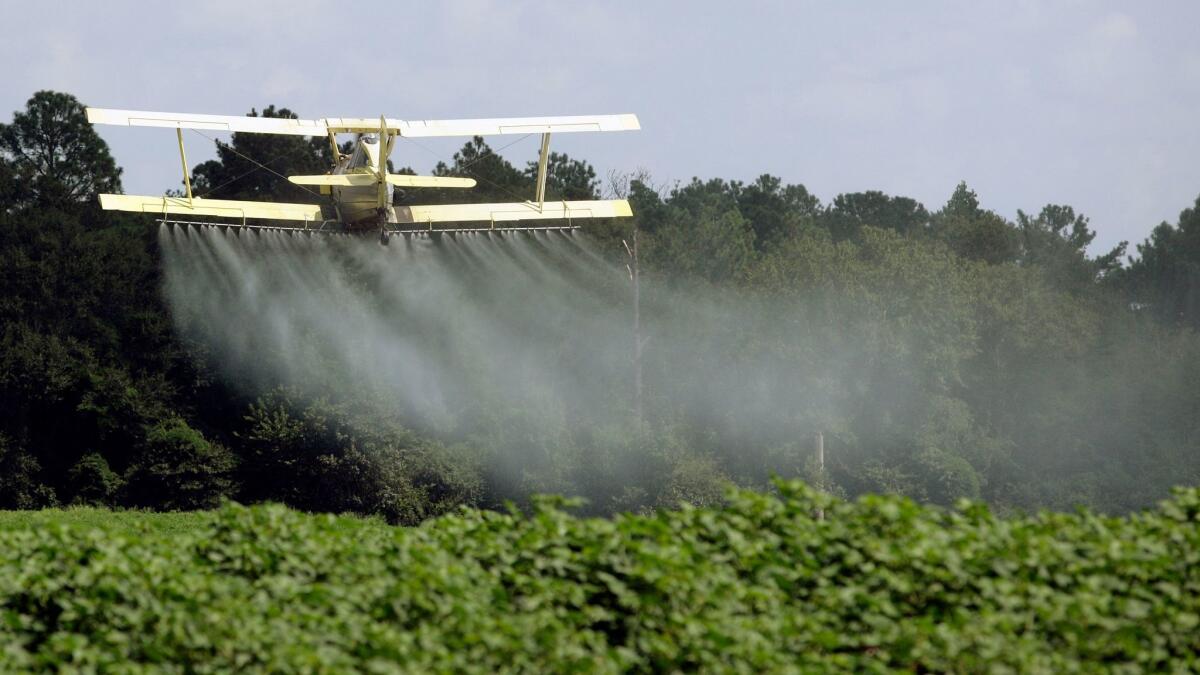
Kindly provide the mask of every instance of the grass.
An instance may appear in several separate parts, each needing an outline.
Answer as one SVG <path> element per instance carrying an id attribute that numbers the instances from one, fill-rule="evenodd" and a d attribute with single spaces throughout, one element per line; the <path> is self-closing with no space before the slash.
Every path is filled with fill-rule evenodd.
<path id="1" fill-rule="evenodd" d="M 218 511 L 156 512 L 132 509 L 112 509 L 80 506 L 75 507 L 33 510 L 0 510 L 0 532 L 45 528 L 65 525 L 73 529 L 98 530 L 111 533 L 132 534 L 147 533 L 171 535 L 176 534 L 190 534 L 202 529 L 211 527 Z M 343 515 L 335 519 L 338 530 L 352 531 L 375 527 L 388 527 L 382 520 L 351 515 Z"/>
<path id="2" fill-rule="evenodd" d="M 65 525 L 75 528 L 97 529 L 109 532 L 135 533 L 148 532 L 167 534 L 188 533 L 207 525 L 211 520 L 210 514 L 204 511 L 190 512 L 158 513 L 134 510 L 116 510 L 88 507 L 71 507 L 59 509 L 0 511 L 0 531 L 20 530 Z"/>

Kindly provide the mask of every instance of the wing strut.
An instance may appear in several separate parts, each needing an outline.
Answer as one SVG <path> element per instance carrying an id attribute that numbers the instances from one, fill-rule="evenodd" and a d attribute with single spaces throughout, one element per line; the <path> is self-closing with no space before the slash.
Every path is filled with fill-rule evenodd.
<path id="1" fill-rule="evenodd" d="M 328 135 L 332 151 L 332 166 L 337 167 L 340 161 L 340 149 L 337 142 L 336 134 L 333 130 L 329 130 Z"/>
<path id="2" fill-rule="evenodd" d="M 187 163 L 182 132 L 182 128 L 177 127 L 177 137 L 179 145 L 184 180 L 186 188 L 186 194 L 189 206 L 193 205 L 193 195 Z"/>
<path id="3" fill-rule="evenodd" d="M 389 132 L 386 119 L 381 114 L 378 141 L 379 146 L 378 159 L 378 164 L 376 168 L 378 207 L 381 213 L 385 213 L 388 206 L 388 174 L 387 163 L 395 140 L 393 135 Z"/>
<path id="4" fill-rule="evenodd" d="M 548 156 L 550 137 L 551 133 L 547 132 L 542 134 L 541 148 L 539 157 L 536 193 L 535 199 L 538 205 L 538 210 L 542 212 L 545 199 L 545 190 L 547 175 Z"/>

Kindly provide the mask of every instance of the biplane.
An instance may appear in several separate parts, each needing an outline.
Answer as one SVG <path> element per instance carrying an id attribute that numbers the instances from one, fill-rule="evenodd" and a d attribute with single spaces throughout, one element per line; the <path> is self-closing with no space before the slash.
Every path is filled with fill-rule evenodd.
<path id="1" fill-rule="evenodd" d="M 91 124 L 176 128 L 186 192 L 179 196 L 99 195 L 102 209 L 159 214 L 164 223 L 200 223 L 182 218 L 220 218 L 225 226 L 328 232 L 377 232 L 385 245 L 391 233 L 434 231 L 435 224 L 488 223 L 484 226 L 436 230 L 454 232 L 505 229 L 574 229 L 574 219 L 624 217 L 633 215 L 627 200 L 547 201 L 546 196 L 547 167 L 551 133 L 638 130 L 641 125 L 634 114 L 582 116 L 409 121 L 385 118 L 325 118 L 316 120 L 172 113 L 88 108 L 87 117 Z M 319 187 L 317 203 L 285 203 L 211 199 L 194 196 L 184 146 L 183 129 L 245 133 L 278 134 L 329 138 L 335 160 L 328 174 L 287 177 L 294 185 Z M 388 173 L 388 161 L 398 138 L 504 135 L 540 133 L 541 141 L 534 192 L 529 200 L 509 203 L 472 203 L 398 206 L 394 204 L 394 188 L 472 188 L 476 179 L 464 176 L 423 176 Z M 339 151 L 338 134 L 358 134 L 349 154 Z M 506 225 L 515 221 L 566 221 L 566 225 L 522 226 Z"/>

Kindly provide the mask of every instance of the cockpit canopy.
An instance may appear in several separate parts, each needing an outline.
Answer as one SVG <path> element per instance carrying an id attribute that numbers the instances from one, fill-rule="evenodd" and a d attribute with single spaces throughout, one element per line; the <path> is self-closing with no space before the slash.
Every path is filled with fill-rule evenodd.
<path id="1" fill-rule="evenodd" d="M 365 168 L 376 171 L 379 157 L 379 144 L 376 136 L 368 134 L 363 136 L 356 145 L 347 164 L 347 169 Z"/>

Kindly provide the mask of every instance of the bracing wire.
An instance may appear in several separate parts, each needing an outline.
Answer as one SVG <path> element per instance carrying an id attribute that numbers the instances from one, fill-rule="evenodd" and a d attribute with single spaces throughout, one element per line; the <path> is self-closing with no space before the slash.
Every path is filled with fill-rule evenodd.
<path id="1" fill-rule="evenodd" d="M 288 176 L 282 174 L 268 166 L 238 151 L 230 144 L 224 144 L 218 139 L 213 138 L 196 129 L 191 129 L 197 134 L 213 142 L 219 147 L 225 147 L 236 155 L 256 165 L 256 167 L 206 191 L 201 197 L 205 196 L 250 174 L 259 169 L 264 169 L 277 176 L 287 180 Z M 272 158 L 268 161 L 273 162 L 285 158 L 289 158 L 299 150 L 298 148 Z M 303 185 L 295 185 L 319 199 L 323 196 Z"/>
<path id="2" fill-rule="evenodd" d="M 457 167 L 460 172 L 464 172 L 481 181 L 511 196 L 520 201 L 527 201 L 527 198 L 516 193 L 502 185 L 496 183 L 469 169 L 474 164 L 486 158 L 486 154 Z M 490 152 L 490 154 L 496 155 L 520 142 L 530 138 L 534 134 L 526 134 L 511 142 Z M 429 148 L 413 139 L 401 135 L 400 138 L 405 140 L 441 160 L 441 156 Z"/>

